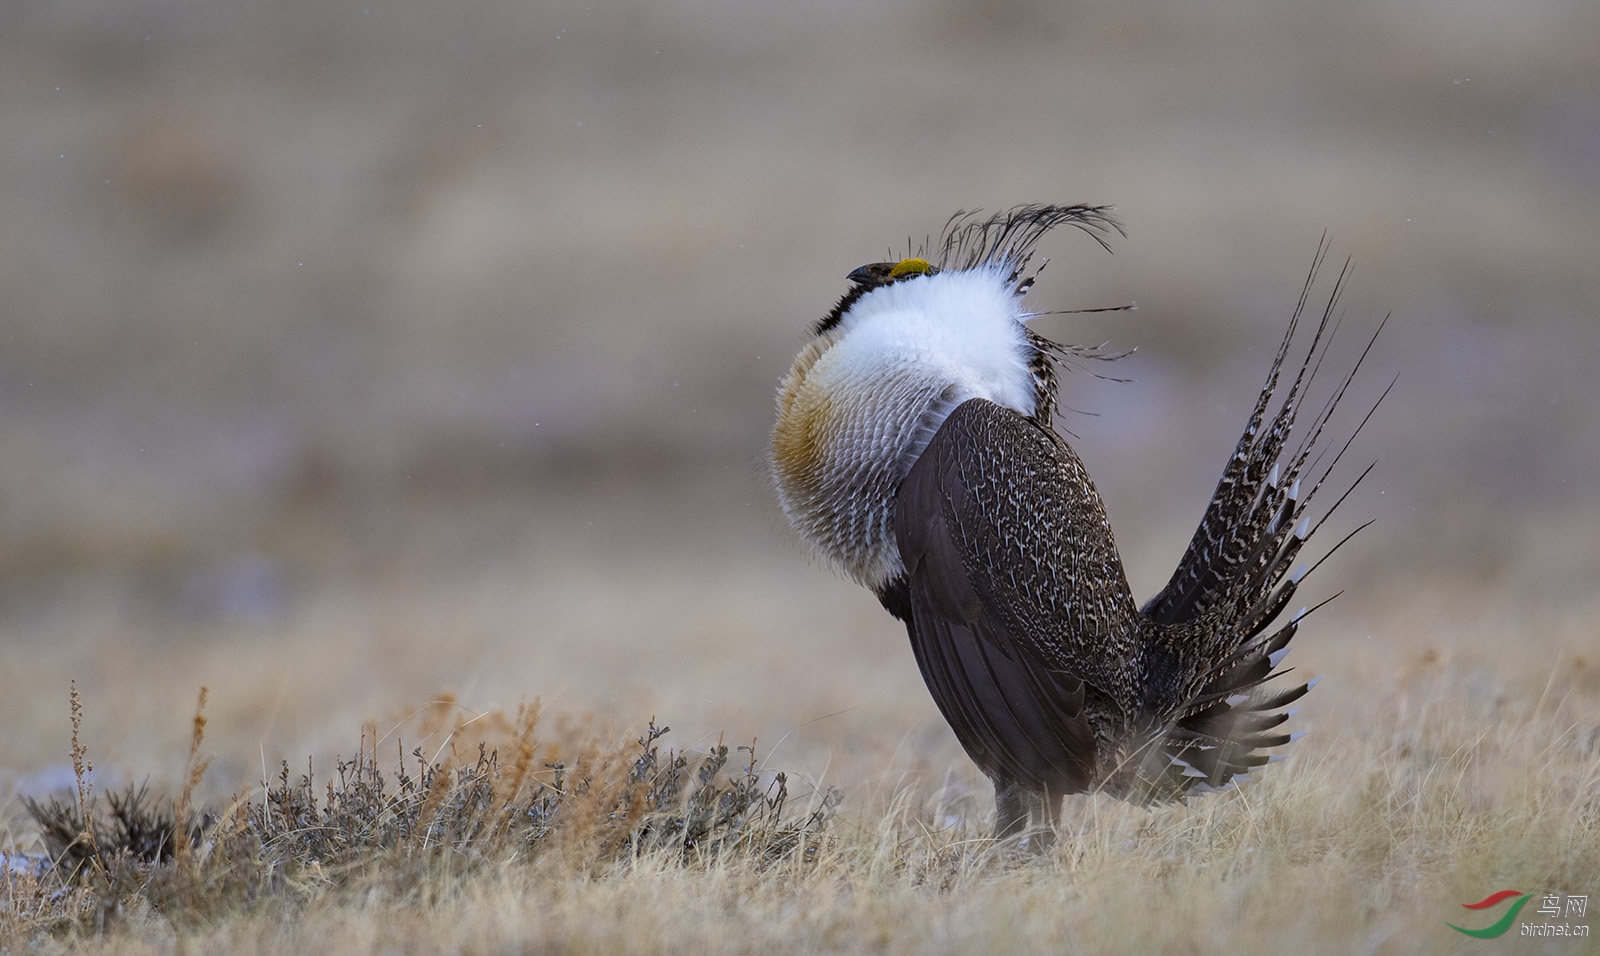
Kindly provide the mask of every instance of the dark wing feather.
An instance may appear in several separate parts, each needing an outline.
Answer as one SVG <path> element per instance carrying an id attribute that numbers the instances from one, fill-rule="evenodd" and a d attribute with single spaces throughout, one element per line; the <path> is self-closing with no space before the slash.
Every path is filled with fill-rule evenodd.
<path id="1" fill-rule="evenodd" d="M 1061 793 L 1084 791 L 1094 778 L 1095 739 L 1083 710 L 1084 685 L 1070 673 L 1034 666 L 1012 648 L 1004 648 L 1005 632 L 993 630 L 981 621 L 959 622 L 933 615 L 918 615 L 909 626 L 915 658 L 933 697 L 968 754 L 989 776 L 1019 782 L 1029 791 Z M 925 598 L 928 592 L 912 589 L 913 603 Z"/>
<path id="2" fill-rule="evenodd" d="M 1131 701 L 1139 622 L 1099 499 L 1078 459 L 1058 436 L 1014 412 L 979 398 L 960 405 L 943 423 L 901 485 L 896 501 L 896 537 L 906 569 L 904 609 L 913 649 L 929 690 L 969 754 L 990 776 L 1012 780 L 1035 792 L 1067 793 L 1087 789 L 1096 779 L 1097 737 L 1120 733 Z"/>

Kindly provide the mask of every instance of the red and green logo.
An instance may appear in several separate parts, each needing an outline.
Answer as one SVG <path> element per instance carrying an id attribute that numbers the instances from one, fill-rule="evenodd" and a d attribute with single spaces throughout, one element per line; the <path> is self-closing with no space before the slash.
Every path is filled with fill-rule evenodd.
<path id="1" fill-rule="evenodd" d="M 1463 907 L 1472 910 L 1485 910 L 1496 906 L 1508 899 L 1517 897 L 1502 917 L 1490 926 L 1480 929 L 1469 929 L 1450 923 L 1446 923 L 1452 928 L 1468 936 L 1483 939 L 1497 938 L 1506 933 L 1527 901 L 1531 898 L 1531 894 L 1524 894 L 1517 890 L 1507 889 L 1492 894 L 1479 902 L 1462 904 Z"/>

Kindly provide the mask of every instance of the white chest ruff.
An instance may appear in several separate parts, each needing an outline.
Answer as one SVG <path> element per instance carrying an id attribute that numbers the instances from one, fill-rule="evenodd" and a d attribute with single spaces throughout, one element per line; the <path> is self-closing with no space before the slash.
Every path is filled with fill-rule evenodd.
<path id="1" fill-rule="evenodd" d="M 968 399 L 983 398 L 1030 416 L 1037 404 L 1031 362 L 1033 351 L 1021 323 L 1024 314 L 1002 275 L 989 268 L 916 278 L 868 292 L 845 313 L 839 324 L 803 349 L 780 388 L 773 440 L 773 466 L 780 502 L 795 529 L 855 579 L 872 588 L 886 583 L 904 571 L 893 535 L 893 507 L 896 488 L 951 410 Z"/>

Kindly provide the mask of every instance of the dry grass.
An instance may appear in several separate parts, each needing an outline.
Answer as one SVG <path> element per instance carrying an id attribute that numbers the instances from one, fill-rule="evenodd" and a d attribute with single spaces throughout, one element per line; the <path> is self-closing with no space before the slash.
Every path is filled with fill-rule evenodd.
<path id="1" fill-rule="evenodd" d="M 1520 945 L 1467 940 L 1445 926 L 1494 889 L 1593 895 L 1600 870 L 1600 656 L 1595 653 L 1600 603 L 1580 582 L 1596 571 L 1583 521 L 1530 523 L 1460 557 L 1404 572 L 1407 541 L 1381 534 L 1333 565 L 1321 589 L 1350 589 L 1298 638 L 1290 662 L 1324 678 L 1293 723 L 1309 735 L 1243 789 L 1149 812 L 1100 797 L 1069 801 L 1066 835 L 1048 857 L 988 841 L 991 796 L 929 704 L 895 624 L 847 583 L 804 566 L 778 530 L 691 536 L 717 509 L 684 493 L 685 513 L 648 524 L 649 500 L 608 518 L 647 535 L 632 555 L 614 547 L 603 508 L 577 510 L 592 538 L 535 524 L 520 537 L 562 547 L 497 554 L 492 568 L 453 577 L 453 554 L 361 584 L 331 572 L 308 613 L 263 632 L 168 632 L 132 616 L 54 640 L 26 628 L 0 661 L 30 681 L 37 703 L 10 739 L 13 768 L 65 768 L 55 803 L 20 776 L 0 782 L 40 801 L 45 830 L 8 798 L 0 847 L 27 855 L 7 878 L 0 918 L 0 950 L 122 952 L 782 952 L 1442 953 Z M 514 695 L 533 687 L 555 699 L 540 712 L 469 706 Z M 734 746 L 707 788 L 698 771 L 717 764 L 718 725 L 732 742 L 761 737 L 760 761 Z M 460 696 L 417 694 L 415 712 L 394 705 L 424 679 L 455 684 Z M 1585 941 L 1536 940 L 1546 953 L 1585 953 Z M 181 862 L 172 833 L 199 830 L 191 858 Z M 210 682 L 202 724 L 186 689 Z M 728 793 L 744 813 L 706 818 Z M 652 709 L 678 729 L 652 741 Z M 85 806 L 97 846 L 77 845 Z M 69 675 L 78 675 L 79 713 L 64 699 Z M 93 761 L 96 795 L 73 791 Z M 42 855 L 64 864 L 40 873 Z"/>
<path id="2" fill-rule="evenodd" d="M 457 746 L 430 758 L 419 749 L 379 761 L 368 728 L 356 755 L 324 779 L 282 766 L 276 779 L 204 813 L 187 812 L 203 763 L 199 718 L 181 794 L 167 802 L 137 790 L 85 800 L 96 825 L 85 827 L 78 797 L 32 807 L 55 867 L 14 866 L 5 891 L 0 947 L 137 953 L 185 950 L 285 952 L 867 952 L 1455 952 L 1464 941 L 1443 924 L 1495 888 L 1590 893 L 1600 882 L 1600 686 L 1591 660 L 1566 660 L 1537 694 L 1534 670 L 1488 678 L 1482 657 L 1426 649 L 1370 683 L 1364 701 L 1319 694 L 1336 720 L 1295 747 L 1294 757 L 1235 793 L 1147 811 L 1096 796 L 1069 803 L 1065 839 L 1044 858 L 986 838 L 982 795 L 913 778 L 864 790 L 837 816 L 831 791 L 789 796 L 786 778 L 725 747 L 692 756 L 664 749 L 657 728 L 620 743 L 569 720 L 545 736 L 536 708 L 444 727 Z M 193 854 L 150 835 L 177 832 L 177 820 L 194 836 Z"/>
<path id="3" fill-rule="evenodd" d="M 376 732 L 366 727 L 354 758 L 338 761 L 331 778 L 319 783 L 311 764 L 298 776 L 284 762 L 275 780 L 234 798 L 217 812 L 190 812 L 208 759 L 202 755 L 205 690 L 201 692 L 184 784 L 174 800 L 153 799 L 143 784 L 107 794 L 102 807 L 87 776 L 78 693 L 71 697 L 76 791 L 69 799 L 24 800 L 46 852 L 12 856 L 2 941 L 37 934 L 91 931 L 115 939 L 125 927 L 154 918 L 184 930 L 260 908 L 289 913 L 330 895 L 381 893 L 405 900 L 453 893 L 453 883 L 518 862 L 551 859 L 573 874 L 605 872 L 625 860 L 655 855 L 689 864 L 731 855 L 762 866 L 815 858 L 821 829 L 841 799 L 836 791 L 817 793 L 804 810 L 791 807 L 786 774 L 761 773 L 753 746 L 735 748 L 745 763 L 729 773 L 730 749 L 724 743 L 693 757 L 659 746 L 668 729 L 653 724 L 630 745 L 611 744 L 587 733 L 562 745 L 541 739 L 538 706 L 520 708 L 514 719 L 495 713 L 450 727 L 448 754 L 434 761 L 399 744 L 391 772 L 379 768 Z M 464 762 L 458 745 L 476 738 L 476 758 Z"/>

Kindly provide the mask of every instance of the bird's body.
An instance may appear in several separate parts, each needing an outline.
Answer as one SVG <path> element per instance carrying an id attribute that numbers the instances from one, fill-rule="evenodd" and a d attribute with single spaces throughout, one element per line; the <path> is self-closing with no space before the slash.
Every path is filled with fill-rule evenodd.
<path id="1" fill-rule="evenodd" d="M 1199 529 L 1170 584 L 1141 609 L 1133 599 L 1099 494 L 1080 459 L 1053 428 L 1058 346 L 1027 328 L 1025 268 L 1035 243 L 1052 227 L 1070 223 L 1094 235 L 1118 227 L 1100 207 L 1027 206 L 984 220 L 953 218 L 935 263 L 917 258 L 865 266 L 851 274 L 854 286 L 820 323 L 780 388 L 771 457 L 780 500 L 794 527 L 905 623 L 923 679 L 964 748 L 996 785 L 998 834 L 1017 832 L 1032 813 L 1047 825 L 1062 794 L 1098 789 L 1142 801 L 1227 785 L 1270 757 L 1257 751 L 1286 743 L 1283 708 L 1307 691 L 1305 683 L 1271 694 L 1259 686 L 1273 676 L 1299 619 L 1272 628 L 1300 579 L 1288 569 L 1308 533 L 1299 479 L 1331 405 L 1316 416 L 1310 439 L 1286 455 L 1285 445 L 1317 342 L 1276 413 L 1266 414 L 1294 327 L 1280 347 L 1266 386 Z"/>

